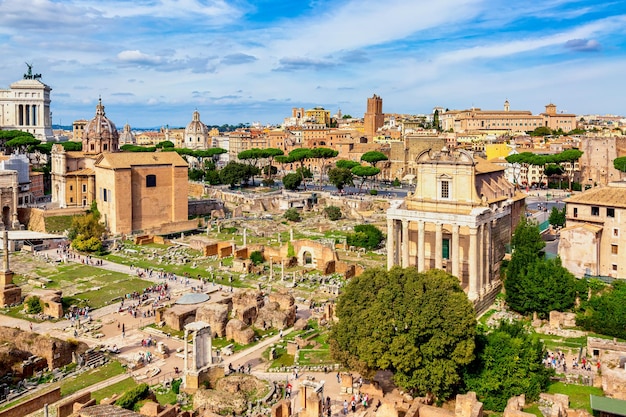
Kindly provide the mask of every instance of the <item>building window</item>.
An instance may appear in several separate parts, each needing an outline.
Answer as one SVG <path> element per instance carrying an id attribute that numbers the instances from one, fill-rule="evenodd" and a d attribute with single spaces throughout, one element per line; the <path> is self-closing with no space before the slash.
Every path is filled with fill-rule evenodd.
<path id="1" fill-rule="evenodd" d="M 612 264 L 612 269 L 613 271 L 617 271 L 617 264 Z"/>
<path id="2" fill-rule="evenodd" d="M 441 197 L 442 199 L 446 199 L 450 198 L 449 187 L 449 181 L 445 180 L 443 181 L 441 181 Z"/>
<path id="3" fill-rule="evenodd" d="M 82 186 L 82 192 L 85 193 L 87 192 L 87 186 L 88 185 L 84 184 Z"/>
<path id="4" fill-rule="evenodd" d="M 613 236 L 615 237 L 619 237 L 619 229 L 615 228 L 613 230 Z"/>
<path id="5" fill-rule="evenodd" d="M 614 244 L 612 244 L 611 247 L 611 253 L 615 255 L 619 254 L 618 253 L 618 245 Z"/>
<path id="6" fill-rule="evenodd" d="M 576 208 L 573 208 L 573 216 L 574 218 L 578 217 L 578 208 L 574 207 Z"/>
<path id="7" fill-rule="evenodd" d="M 591 215 L 594 216 L 599 216 L 600 211 L 598 206 L 592 206 L 591 209 Z"/>
<path id="8" fill-rule="evenodd" d="M 73 191 L 73 187 L 71 184 L 69 187 L 70 192 L 71 191 Z"/>
<path id="9" fill-rule="evenodd" d="M 156 175 L 147 175 L 146 178 L 146 187 L 156 187 Z"/>
<path id="10" fill-rule="evenodd" d="M 103 189 L 103 201 L 106 202 L 108 201 L 107 189 Z"/>
<path id="11" fill-rule="evenodd" d="M 607 208 L 607 217 L 614 218 L 615 216 L 615 209 L 613 208 Z"/>
<path id="12" fill-rule="evenodd" d="M 450 259 L 449 254 L 450 256 L 450 240 L 448 239 L 443 239 L 442 242 L 442 258 L 445 259 Z"/>
<path id="13" fill-rule="evenodd" d="M 70 197 L 70 203 L 73 203 L 73 199 L 74 198 Z"/>

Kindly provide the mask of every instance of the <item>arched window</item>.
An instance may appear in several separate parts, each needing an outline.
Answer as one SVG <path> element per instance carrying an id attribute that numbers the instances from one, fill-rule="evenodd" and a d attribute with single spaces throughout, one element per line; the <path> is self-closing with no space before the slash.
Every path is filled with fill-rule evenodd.
<path id="1" fill-rule="evenodd" d="M 146 187 L 156 187 L 156 175 L 154 175 L 150 174 L 152 175 L 147 175 L 146 180 Z"/>

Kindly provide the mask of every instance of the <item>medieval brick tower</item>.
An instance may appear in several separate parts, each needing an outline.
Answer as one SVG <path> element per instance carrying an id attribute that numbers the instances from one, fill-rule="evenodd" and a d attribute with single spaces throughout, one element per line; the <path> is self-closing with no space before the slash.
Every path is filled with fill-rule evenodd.
<path id="1" fill-rule="evenodd" d="M 382 98 L 381 98 L 375 94 L 372 97 L 367 99 L 367 108 L 366 112 L 364 116 L 364 130 L 365 136 L 369 139 L 373 138 L 379 128 L 383 126 L 384 122 L 384 117 L 382 109 Z"/>

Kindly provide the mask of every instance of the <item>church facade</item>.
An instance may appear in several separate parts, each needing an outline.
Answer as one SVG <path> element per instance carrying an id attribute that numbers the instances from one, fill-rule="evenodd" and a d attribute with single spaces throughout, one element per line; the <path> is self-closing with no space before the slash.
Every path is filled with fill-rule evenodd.
<path id="1" fill-rule="evenodd" d="M 397 265 L 404 267 L 415 266 L 420 271 L 436 268 L 445 270 L 458 278 L 469 298 L 477 304 L 493 298 L 501 289 L 500 266 L 513 231 L 524 212 L 524 195 L 518 192 L 505 178 L 503 168 L 472 156 L 469 152 L 462 150 L 450 151 L 444 147 L 440 152 L 430 149 L 422 152 L 416 157 L 417 173 L 415 192 L 408 194 L 405 200 L 393 203 L 387 214 L 387 254 L 388 270 Z"/>

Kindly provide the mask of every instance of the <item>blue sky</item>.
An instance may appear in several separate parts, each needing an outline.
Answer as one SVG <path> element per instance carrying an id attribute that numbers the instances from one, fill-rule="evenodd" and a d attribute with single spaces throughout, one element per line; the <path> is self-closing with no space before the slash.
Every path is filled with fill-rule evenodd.
<path id="1" fill-rule="evenodd" d="M 34 63 L 34 71 L 43 74 L 43 81 L 52 87 L 53 123 L 69 124 L 75 119 L 92 117 L 100 95 L 108 115 L 119 127 L 128 122 L 132 127 L 185 126 L 196 108 L 206 124 L 250 122 L 279 123 L 296 107 L 323 106 L 329 110 L 363 116 L 366 99 L 375 93 L 382 97 L 384 112 L 427 113 L 434 107 L 500 109 L 507 98 L 513 108 L 541 112 L 548 101 L 557 104 L 559 109 L 578 114 L 626 114 L 626 1 L 523 0 L 347 0 L 341 1 L 249 0 L 0 0 L 0 89 L 21 78 L 26 69 L 24 62 Z"/>

